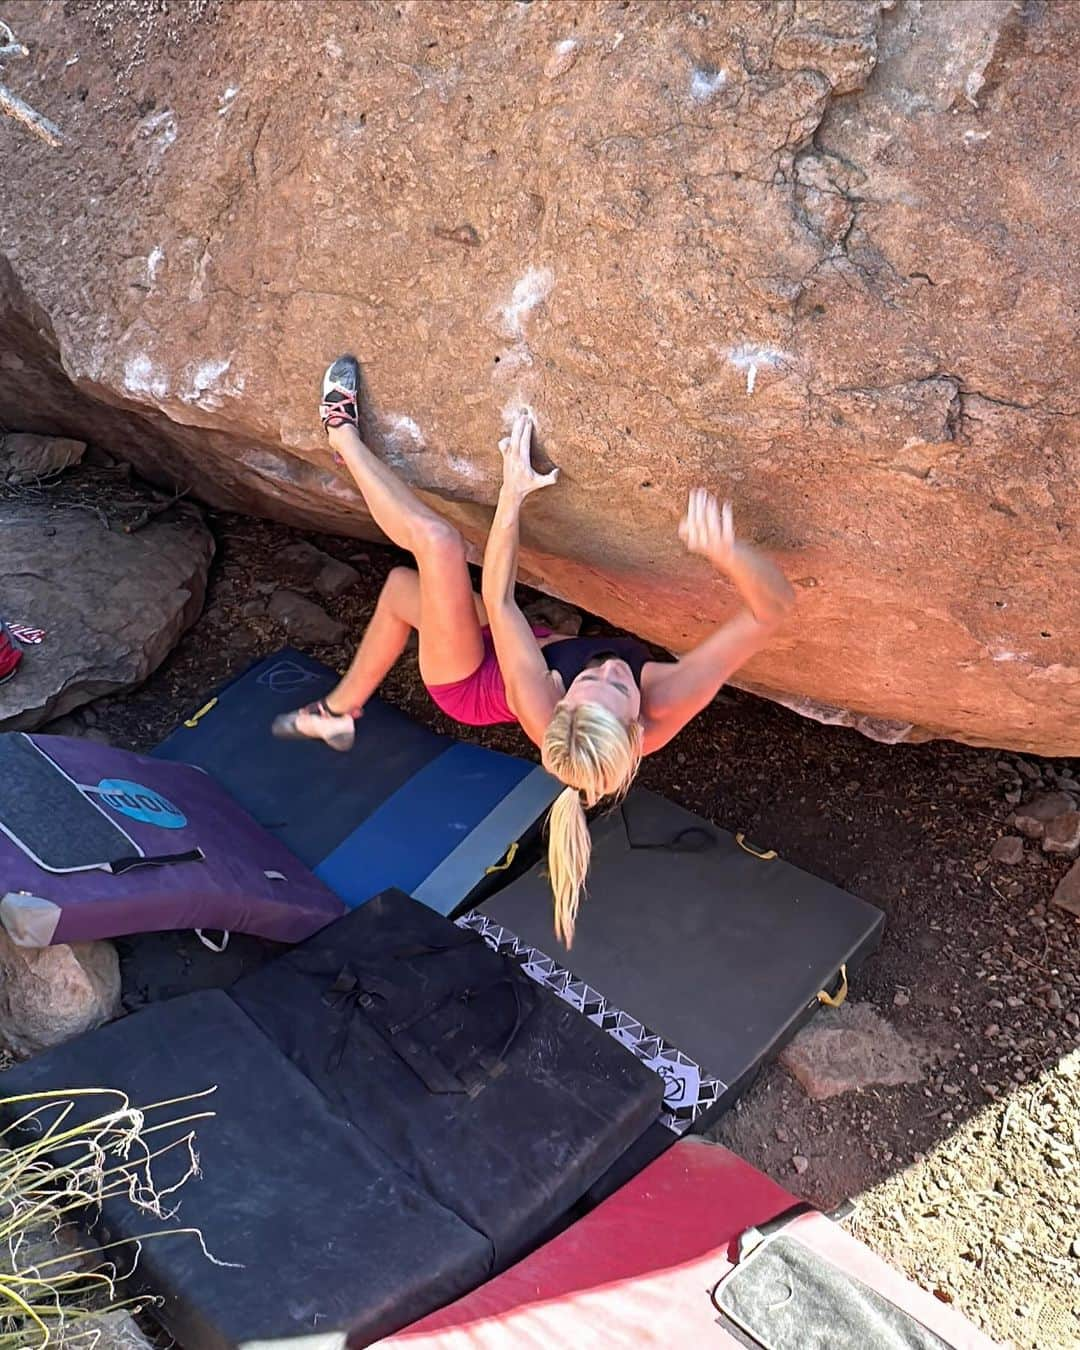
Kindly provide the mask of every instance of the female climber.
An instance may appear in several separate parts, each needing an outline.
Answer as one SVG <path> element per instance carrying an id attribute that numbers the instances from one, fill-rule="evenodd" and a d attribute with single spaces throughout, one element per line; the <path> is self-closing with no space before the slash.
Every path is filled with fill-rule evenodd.
<path id="1" fill-rule="evenodd" d="M 710 702 L 726 680 L 770 638 L 794 603 L 793 590 L 776 564 L 734 536 L 731 508 L 703 489 L 692 490 L 679 533 L 688 550 L 703 556 L 734 585 L 743 602 L 742 610 L 678 660 L 657 661 L 636 638 L 573 637 L 528 624 L 514 598 L 522 505 L 529 495 L 556 482 L 558 469 L 541 475 L 531 467 L 531 418 L 520 414 L 510 437 L 502 441 L 503 482 L 483 561 L 482 597 L 473 593 L 461 533 L 425 504 L 364 443 L 359 433 L 357 361 L 346 355 L 330 365 L 324 378 L 320 415 L 336 459 L 351 472 L 376 523 L 392 541 L 413 554 L 417 567 L 391 570 L 354 659 L 338 686 L 323 700 L 277 718 L 272 728 L 276 736 L 321 739 L 336 750 L 350 749 L 364 705 L 402 653 L 412 630 L 418 631 L 420 674 L 434 702 L 453 719 L 472 726 L 516 722 L 540 749 L 543 766 L 566 786 L 549 813 L 549 857 L 556 935 L 569 947 L 587 874 L 591 847 L 585 812 L 606 799 L 618 800 L 629 790 L 643 756 L 660 748 Z"/>

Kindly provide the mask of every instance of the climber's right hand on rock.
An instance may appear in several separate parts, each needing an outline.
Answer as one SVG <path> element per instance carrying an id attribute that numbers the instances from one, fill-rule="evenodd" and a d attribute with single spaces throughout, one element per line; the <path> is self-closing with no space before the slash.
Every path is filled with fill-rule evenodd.
<path id="1" fill-rule="evenodd" d="M 531 416 L 523 410 L 515 419 L 511 435 L 499 441 L 499 448 L 503 458 L 503 491 L 521 500 L 533 492 L 553 484 L 557 481 L 559 470 L 555 468 L 543 475 L 536 472 L 531 463 L 531 440 L 533 425 Z"/>
<path id="2" fill-rule="evenodd" d="M 737 548 L 734 532 L 732 506 L 728 500 L 721 506 L 714 494 L 701 487 L 690 491 L 686 514 L 679 526 L 679 535 L 689 552 L 705 556 L 721 572 L 729 572 Z"/>

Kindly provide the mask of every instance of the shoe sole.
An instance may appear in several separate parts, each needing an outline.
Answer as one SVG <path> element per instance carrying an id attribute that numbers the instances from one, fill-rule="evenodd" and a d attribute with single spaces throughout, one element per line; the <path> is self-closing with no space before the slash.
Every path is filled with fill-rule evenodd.
<path id="1" fill-rule="evenodd" d="M 355 396 L 358 392 L 359 384 L 359 365 L 355 358 L 349 357 L 340 357 L 326 369 L 323 380 L 323 392 L 325 393 L 328 384 L 334 384 L 349 389 Z"/>
<path id="2" fill-rule="evenodd" d="M 334 750 L 340 752 L 346 752 L 352 748 L 355 742 L 355 734 L 340 733 L 327 737 L 306 735 L 295 728 L 295 724 L 287 719 L 287 716 L 276 719 L 271 726 L 271 733 L 276 739 L 291 740 L 299 740 L 324 743 Z"/>

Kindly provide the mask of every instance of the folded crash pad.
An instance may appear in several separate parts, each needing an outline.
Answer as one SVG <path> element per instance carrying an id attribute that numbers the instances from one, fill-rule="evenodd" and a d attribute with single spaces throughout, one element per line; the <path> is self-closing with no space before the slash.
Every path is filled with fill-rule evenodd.
<path id="1" fill-rule="evenodd" d="M 781 1187 L 724 1148 L 691 1137 L 681 1141 L 599 1207 L 514 1267 L 470 1294 L 377 1345 L 412 1350 L 606 1350 L 610 1347 L 713 1348 L 754 1346 L 766 1350 L 992 1350 L 992 1343 L 955 1311 L 911 1283 L 826 1217 L 801 1205 Z"/>
<path id="2" fill-rule="evenodd" d="M 172 1238 L 145 1245 L 139 1276 L 164 1302 L 157 1315 L 186 1350 L 212 1350 L 301 1335 L 327 1337 L 318 1345 L 359 1347 L 467 1291 L 547 1238 L 584 1192 L 655 1118 L 663 1095 L 657 1076 L 596 1028 L 582 1029 L 577 1013 L 480 940 L 400 892 L 375 898 L 234 987 L 230 994 L 207 990 L 153 1006 L 10 1070 L 5 1093 L 101 1085 L 122 1090 L 139 1106 L 215 1086 L 212 1121 L 197 1125 L 201 1173 L 177 1193 L 176 1226 L 197 1227 L 214 1258 L 243 1267 L 212 1265 L 192 1239 Z M 103 1213 L 109 1237 L 129 1237 L 160 1227 L 125 1201 L 111 1200 Z M 155 1162 L 158 1184 L 170 1184 L 176 1174 Z"/>
<path id="3" fill-rule="evenodd" d="M 30 947 L 176 928 L 237 930 L 288 943 L 302 939 L 342 913 L 343 903 L 277 840 L 263 830 L 202 771 L 162 762 L 85 740 L 11 733 L 0 735 L 0 920 L 15 942 Z"/>
<path id="4" fill-rule="evenodd" d="M 879 941 L 884 916 L 874 907 L 762 850 L 748 848 L 721 829 L 645 789 L 633 789 L 621 806 L 592 823 L 593 849 L 587 897 L 582 904 L 572 951 L 566 952 L 552 934 L 550 887 L 542 866 L 535 867 L 459 921 L 520 962 L 529 975 L 554 991 L 652 1066 L 667 1084 L 664 1123 L 674 1134 L 705 1127 L 732 1102 L 761 1063 L 778 1050 L 819 1003 L 819 992 L 831 996 Z"/>
<path id="5" fill-rule="evenodd" d="M 104 1086 L 123 1089 L 139 1107 L 215 1088 L 211 1097 L 148 1113 L 148 1126 L 207 1110 L 215 1114 L 194 1124 L 200 1171 L 164 1202 L 176 1214 L 167 1222 L 134 1206 L 125 1195 L 105 1201 L 99 1233 L 112 1242 L 170 1228 L 198 1229 L 198 1234 L 159 1237 L 142 1243 L 134 1279 L 164 1301 L 154 1312 L 185 1350 L 217 1350 L 286 1337 L 326 1337 L 321 1346 L 360 1346 L 474 1287 L 491 1268 L 490 1242 L 428 1195 L 364 1130 L 353 1127 L 223 992 L 209 991 L 158 1004 L 14 1068 L 5 1081 L 5 1095 Z M 186 1146 L 155 1158 L 152 1177 L 160 1192 L 180 1180 L 191 1162 Z M 67 1126 L 115 1106 L 96 1097 L 76 1099 Z M 148 1136 L 157 1151 L 188 1132 L 191 1124 Z"/>
<path id="6" fill-rule="evenodd" d="M 596 1028 L 583 1024 L 574 1010 L 527 977 L 515 962 L 494 953 L 478 935 L 463 930 L 402 893 L 388 891 L 234 986 L 234 999 L 322 1092 L 332 1107 L 367 1133 L 436 1199 L 490 1239 L 499 1269 L 543 1237 L 657 1117 L 663 1085 L 644 1065 Z"/>
<path id="7" fill-rule="evenodd" d="M 154 752 L 157 757 L 196 765 L 208 771 L 229 794 L 290 849 L 352 907 L 389 886 L 399 887 L 446 915 L 484 892 L 486 879 L 521 839 L 535 831 L 561 786 L 535 764 L 435 734 L 375 697 L 367 702 L 352 751 L 336 752 L 320 742 L 276 740 L 269 732 L 274 716 L 328 694 L 339 678 L 330 668 L 289 648 L 257 664 L 223 689 L 198 715 L 187 720 Z"/>

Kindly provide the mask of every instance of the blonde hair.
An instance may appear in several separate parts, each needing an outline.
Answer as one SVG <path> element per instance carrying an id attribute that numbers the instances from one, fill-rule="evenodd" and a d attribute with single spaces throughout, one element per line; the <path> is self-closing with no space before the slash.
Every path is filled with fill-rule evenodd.
<path id="1" fill-rule="evenodd" d="M 585 812 L 606 797 L 620 798 L 627 792 L 639 768 L 642 755 L 642 725 L 636 721 L 626 725 L 604 706 L 587 702 L 574 706 L 558 703 L 544 735 L 541 752 L 543 766 L 567 786 L 552 805 L 548 821 L 548 868 L 553 893 L 555 934 L 569 949 L 572 944 L 576 918 L 590 862 L 591 842 Z"/>

